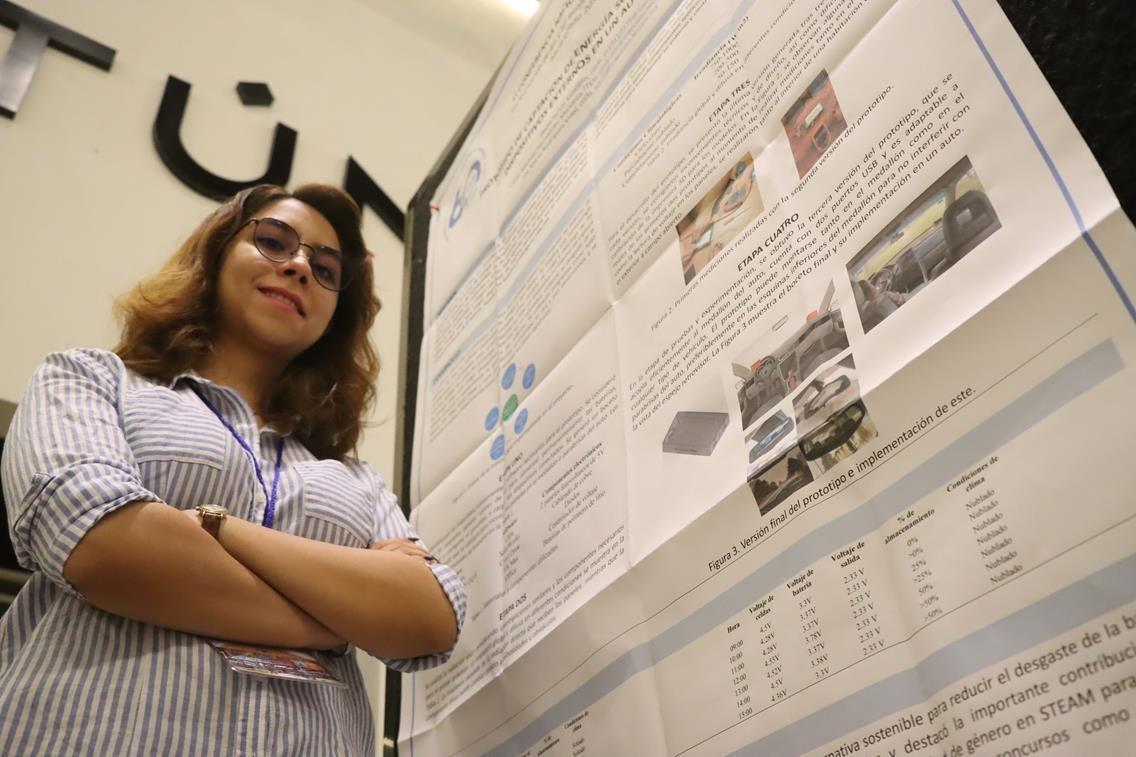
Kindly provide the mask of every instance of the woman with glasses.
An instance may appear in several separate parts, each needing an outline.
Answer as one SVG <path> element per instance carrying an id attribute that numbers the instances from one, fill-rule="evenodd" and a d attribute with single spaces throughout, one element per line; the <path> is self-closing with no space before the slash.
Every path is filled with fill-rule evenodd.
<path id="1" fill-rule="evenodd" d="M 462 583 L 418 542 L 381 476 L 352 456 L 377 378 L 378 362 L 367 335 L 379 307 L 355 202 L 335 187 L 308 184 L 292 192 L 266 185 L 241 192 L 204 220 L 162 269 L 118 303 L 124 330 L 115 351 L 80 349 L 50 355 L 31 379 L 4 446 L 3 484 L 17 557 L 33 574 L 0 623 L 0 754 L 368 754 L 374 750 L 372 715 L 353 652 L 355 646 L 406 672 L 442 663 L 454 647 L 466 606 Z"/>

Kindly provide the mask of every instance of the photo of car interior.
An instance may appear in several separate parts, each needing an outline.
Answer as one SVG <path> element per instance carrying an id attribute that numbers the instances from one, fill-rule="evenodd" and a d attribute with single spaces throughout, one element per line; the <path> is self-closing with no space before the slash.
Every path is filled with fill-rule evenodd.
<path id="1" fill-rule="evenodd" d="M 1000 227 L 1000 221 L 968 158 L 963 158 L 911 203 L 849 262 L 848 271 L 864 333 L 870 331 L 974 249 Z"/>
<path id="2" fill-rule="evenodd" d="M 825 363 L 841 354 L 849 345 L 842 314 L 832 301 L 834 286 L 830 283 L 819 308 L 805 317 L 803 324 L 783 338 L 779 345 L 770 352 L 762 354 L 759 349 L 746 351 L 751 355 L 756 351 L 758 356 L 757 361 L 747 364 L 734 363 L 733 372 L 740 380 L 737 391 L 743 429 L 748 429 L 779 402 L 787 397 Z M 785 321 L 775 332 L 782 331 L 789 321 Z"/>
<path id="3" fill-rule="evenodd" d="M 800 177 L 804 177 L 825 151 L 848 127 L 827 71 L 822 70 L 780 120 L 788 137 L 791 151 Z"/>
<path id="4" fill-rule="evenodd" d="M 832 455 L 845 446 L 853 443 L 854 438 L 859 437 L 856 441 L 865 441 L 864 436 L 867 431 L 867 411 L 862 401 L 857 401 L 829 417 L 827 421 L 802 439 L 799 444 L 802 453 L 808 461 L 814 461 Z M 860 446 L 856 444 L 848 453 L 855 451 Z"/>
<path id="5" fill-rule="evenodd" d="M 861 396 L 853 356 L 849 355 L 823 369 L 806 383 L 792 396 L 793 417 L 780 410 L 773 413 L 745 437 L 748 458 L 747 483 L 762 514 L 767 513 L 795 491 L 809 484 L 840 461 L 852 455 L 879 435 Z"/>
<path id="6" fill-rule="evenodd" d="M 798 393 L 793 400 L 799 439 L 798 447 L 814 474 L 819 475 L 836 463 L 854 453 L 878 434 L 860 394 L 853 357 L 850 355 L 823 371 Z"/>
<path id="7" fill-rule="evenodd" d="M 747 478 L 754 476 L 795 442 L 793 434 L 795 427 L 793 419 L 783 411 L 779 411 L 770 416 L 746 437 L 748 449 L 748 463 Z"/>
<path id="8" fill-rule="evenodd" d="M 787 453 L 782 455 L 766 468 L 748 480 L 749 487 L 761 514 L 765 515 L 796 491 L 814 481 L 813 473 L 798 448 L 794 446 Z"/>

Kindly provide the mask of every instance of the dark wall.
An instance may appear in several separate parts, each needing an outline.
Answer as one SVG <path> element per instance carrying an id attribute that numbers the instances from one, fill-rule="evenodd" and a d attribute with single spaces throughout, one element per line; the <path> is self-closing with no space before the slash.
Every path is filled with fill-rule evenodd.
<path id="1" fill-rule="evenodd" d="M 8 520 L 2 488 L 0 488 L 0 568 L 15 569 L 19 568 L 15 556 L 8 534 Z M 2 454 L 4 441 L 0 436 L 0 454 Z"/>
<path id="2" fill-rule="evenodd" d="M 1002 7 L 1097 158 L 1130 218 L 1136 216 L 1136 153 L 1131 136 L 1136 116 L 1136 47 L 1132 40 L 1136 27 L 1136 4 L 1129 0 L 1000 0 Z"/>

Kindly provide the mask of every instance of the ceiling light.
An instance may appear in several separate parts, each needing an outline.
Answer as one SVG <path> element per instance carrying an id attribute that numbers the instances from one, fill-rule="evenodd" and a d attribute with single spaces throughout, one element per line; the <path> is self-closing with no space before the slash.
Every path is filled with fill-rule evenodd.
<path id="1" fill-rule="evenodd" d="M 539 4 L 538 0 L 500 0 L 506 5 L 516 12 L 523 15 L 527 18 L 535 14 L 539 8 Z"/>

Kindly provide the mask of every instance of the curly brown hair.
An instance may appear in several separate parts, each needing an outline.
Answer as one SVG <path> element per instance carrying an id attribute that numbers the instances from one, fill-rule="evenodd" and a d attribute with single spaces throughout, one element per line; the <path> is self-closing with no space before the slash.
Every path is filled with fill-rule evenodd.
<path id="1" fill-rule="evenodd" d="M 361 234 L 361 211 L 351 197 L 336 187 L 324 184 L 305 184 L 290 192 L 276 185 L 260 185 L 237 193 L 201 222 L 158 273 L 141 281 L 131 292 L 117 300 L 115 309 L 123 324 L 119 343 L 114 349 L 128 368 L 146 377 L 168 382 L 184 371 L 201 368 L 212 348 L 218 324 L 218 277 L 224 252 L 232 238 L 264 207 L 287 198 L 299 200 L 323 215 L 335 230 L 343 254 L 354 261 L 357 274 L 340 296 L 328 329 L 317 342 L 293 360 L 268 393 L 263 410 L 264 421 L 283 433 L 294 433 L 316 457 L 340 459 L 354 451 L 367 411 L 374 400 L 379 361 L 368 334 L 381 305 L 373 292 L 373 270 Z"/>

